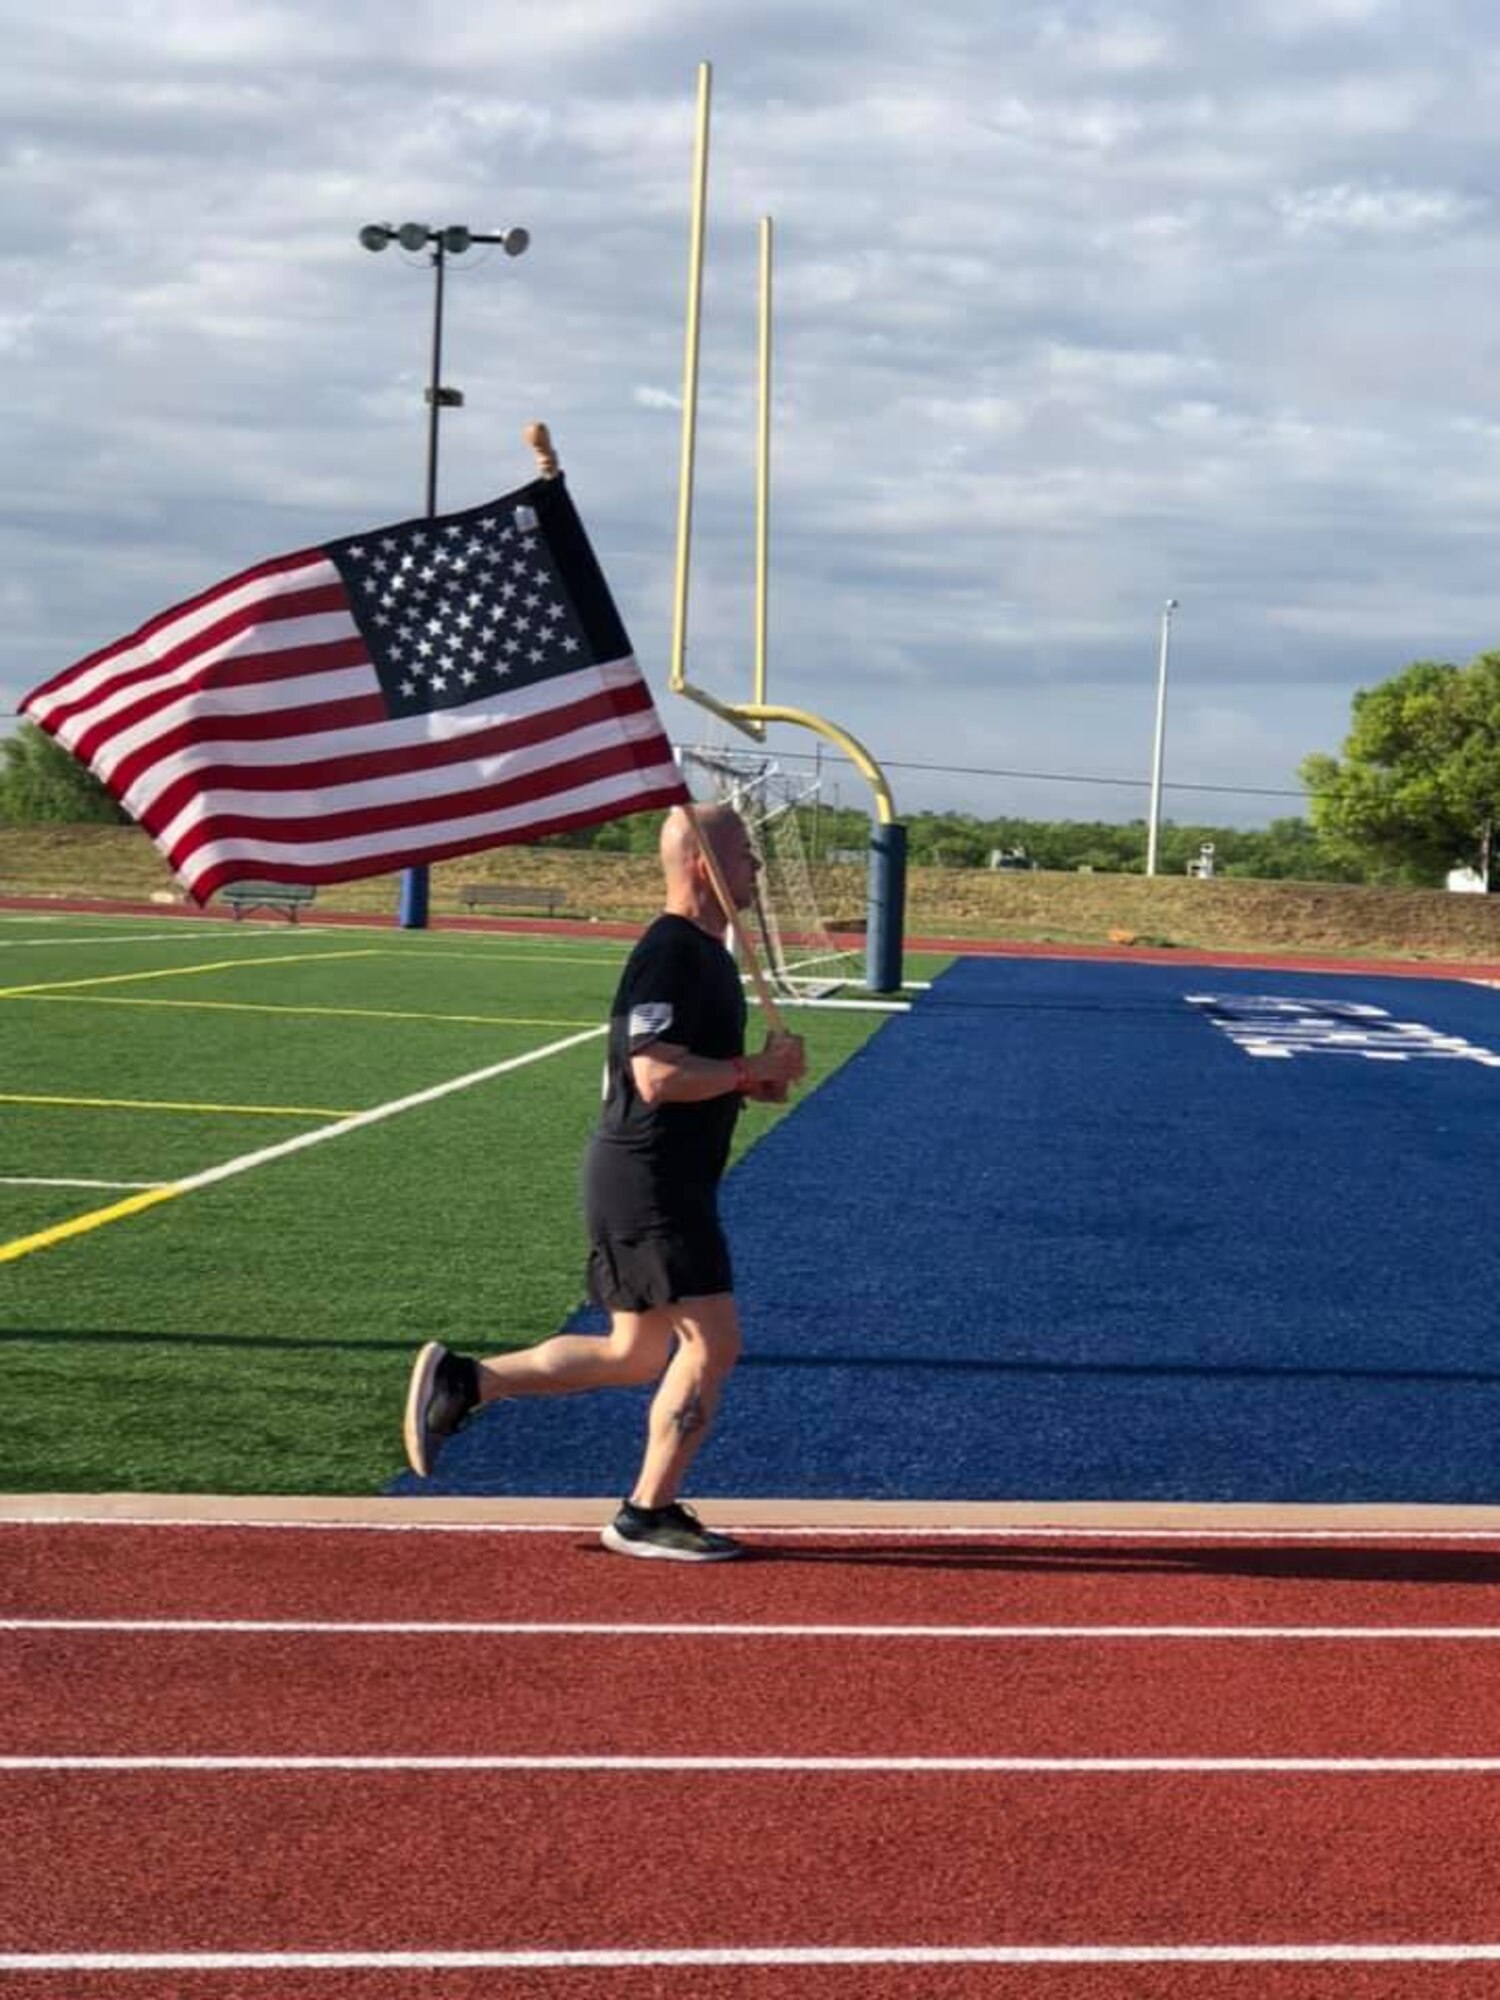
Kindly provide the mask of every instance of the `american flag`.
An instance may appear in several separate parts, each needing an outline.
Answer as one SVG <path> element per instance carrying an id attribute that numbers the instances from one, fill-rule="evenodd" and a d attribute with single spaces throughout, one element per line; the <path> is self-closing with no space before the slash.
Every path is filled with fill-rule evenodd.
<path id="1" fill-rule="evenodd" d="M 319 883 L 342 881 L 583 826 L 689 799 L 628 638 L 562 479 L 554 476 L 462 513 L 405 522 L 267 561 L 156 617 L 134 634 L 64 670 L 24 699 L 21 710 L 83 761 L 150 834 L 195 901 L 240 878 Z"/>

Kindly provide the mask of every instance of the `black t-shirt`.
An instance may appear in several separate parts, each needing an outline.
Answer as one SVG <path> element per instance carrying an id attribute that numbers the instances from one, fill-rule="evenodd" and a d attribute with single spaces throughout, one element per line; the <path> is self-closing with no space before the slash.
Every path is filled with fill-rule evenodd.
<path id="1" fill-rule="evenodd" d="M 642 935 L 626 964 L 611 1010 L 603 1111 L 586 1168 L 587 1201 L 592 1220 L 644 1229 L 666 1226 L 705 1202 L 711 1205 L 727 1161 L 741 1097 L 732 1091 L 699 1102 L 648 1106 L 640 1099 L 631 1074 L 631 1056 L 658 1041 L 679 1046 L 698 1056 L 724 1060 L 743 1053 L 746 1005 L 736 962 L 722 944 L 684 917 L 663 913 Z"/>

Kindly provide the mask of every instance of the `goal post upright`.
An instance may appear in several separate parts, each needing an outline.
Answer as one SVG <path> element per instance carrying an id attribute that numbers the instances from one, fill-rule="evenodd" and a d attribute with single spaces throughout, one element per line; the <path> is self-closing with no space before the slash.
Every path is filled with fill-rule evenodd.
<path id="1" fill-rule="evenodd" d="M 726 702 L 687 681 L 686 655 L 712 71 L 709 61 L 699 63 L 685 341 L 673 629 L 669 679 L 671 691 L 697 703 L 759 744 L 765 741 L 767 723 L 781 723 L 809 730 L 839 748 L 872 786 L 877 820 L 872 828 L 867 875 L 866 983 L 871 992 L 888 993 L 901 988 L 906 864 L 906 828 L 897 818 L 889 784 L 874 757 L 846 730 L 811 711 L 767 701 L 772 304 L 772 221 L 762 217 L 760 232 L 759 378 L 758 398 L 754 702 Z"/>
<path id="2" fill-rule="evenodd" d="M 685 332 L 674 607 L 669 676 L 670 691 L 699 704 L 756 741 L 764 740 L 764 727 L 745 720 L 737 708 L 690 684 L 686 675 L 686 655 L 697 410 L 712 68 L 708 61 L 699 63 L 690 231 L 689 262 Z"/>

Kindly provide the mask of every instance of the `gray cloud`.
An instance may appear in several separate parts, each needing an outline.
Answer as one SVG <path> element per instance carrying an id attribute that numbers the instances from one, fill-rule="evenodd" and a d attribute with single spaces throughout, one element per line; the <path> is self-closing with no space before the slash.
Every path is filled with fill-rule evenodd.
<path id="1" fill-rule="evenodd" d="M 692 674 L 725 695 L 749 686 L 758 217 L 777 218 L 772 695 L 829 714 L 891 760 L 1141 775 L 1142 792 L 912 776 L 897 801 L 1118 816 L 1143 806 L 1161 600 L 1177 594 L 1168 781 L 1291 788 L 1300 755 L 1341 742 L 1352 694 L 1418 656 L 1466 658 L 1496 639 L 1489 577 L 1497 520 L 1489 315 L 1497 193 L 1486 168 L 1498 59 L 1480 0 L 1259 0 L 1228 10 L 1155 4 L 866 9 L 829 0 L 735 10 L 683 0 L 563 0 L 499 15 L 449 5 L 68 4 L 45 13 L 5 0 L 0 112 L 7 178 L 0 350 L 8 375 L 0 704 L 171 602 L 260 557 L 420 509 L 431 279 L 421 259 L 363 254 L 354 232 L 373 218 L 530 227 L 525 260 L 477 251 L 450 264 L 445 375 L 468 399 L 443 425 L 442 493 L 456 505 L 527 476 L 520 426 L 546 415 L 672 730 L 696 735 L 696 714 L 667 697 L 695 63 L 717 65 L 690 636 Z M 1259 818 L 1295 801 L 1217 800 L 1223 817 Z M 1169 793 L 1176 817 L 1199 816 L 1205 799 Z"/>

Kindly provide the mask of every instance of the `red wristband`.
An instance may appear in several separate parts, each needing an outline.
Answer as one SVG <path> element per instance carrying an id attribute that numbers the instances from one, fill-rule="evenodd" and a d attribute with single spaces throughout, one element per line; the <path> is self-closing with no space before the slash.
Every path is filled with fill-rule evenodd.
<path id="1" fill-rule="evenodd" d="M 731 1058 L 734 1076 L 733 1090 L 743 1094 L 755 1087 L 746 1059 L 740 1055 Z"/>

